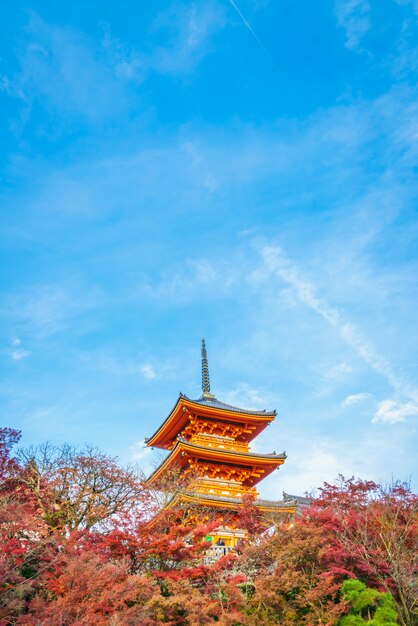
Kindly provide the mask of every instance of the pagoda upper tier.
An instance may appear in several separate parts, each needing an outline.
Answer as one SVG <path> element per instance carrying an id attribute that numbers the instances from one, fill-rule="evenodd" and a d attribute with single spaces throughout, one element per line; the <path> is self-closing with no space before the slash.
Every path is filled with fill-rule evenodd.
<path id="1" fill-rule="evenodd" d="M 208 397 L 204 395 L 196 401 L 181 393 L 172 411 L 154 434 L 145 440 L 147 445 L 150 446 L 169 450 L 173 448 L 179 435 L 187 441 L 205 443 L 211 446 L 211 437 L 224 438 L 226 443 L 234 444 L 235 448 L 248 449 L 248 443 L 258 435 L 276 417 L 276 411 L 259 411 L 242 409 L 219 401 L 212 395 Z"/>

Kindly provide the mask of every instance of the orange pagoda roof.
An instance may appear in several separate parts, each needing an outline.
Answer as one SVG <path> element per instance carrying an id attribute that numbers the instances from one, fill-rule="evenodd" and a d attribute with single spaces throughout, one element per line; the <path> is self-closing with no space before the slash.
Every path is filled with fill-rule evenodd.
<path id="1" fill-rule="evenodd" d="M 280 454 L 273 453 L 269 454 L 264 454 L 245 452 L 237 452 L 232 450 L 202 446 L 178 437 L 176 444 L 169 454 L 155 470 L 146 482 L 150 485 L 155 482 L 168 471 L 175 469 L 180 469 L 190 464 L 190 459 L 196 459 L 201 464 L 206 464 L 219 469 L 226 466 L 244 471 L 245 479 L 242 484 L 247 487 L 252 487 L 285 462 L 286 456 L 284 452 Z"/>
<path id="2" fill-rule="evenodd" d="M 170 449 L 175 445 L 176 439 L 188 422 L 192 414 L 206 419 L 219 421 L 220 417 L 224 423 L 229 422 L 242 425 L 244 434 L 247 442 L 255 438 L 276 416 L 276 411 L 262 411 L 242 409 L 222 402 L 217 399 L 211 394 L 207 394 L 196 400 L 191 399 L 180 393 L 179 397 L 171 412 L 155 433 L 150 437 L 145 439 L 147 446 Z"/>

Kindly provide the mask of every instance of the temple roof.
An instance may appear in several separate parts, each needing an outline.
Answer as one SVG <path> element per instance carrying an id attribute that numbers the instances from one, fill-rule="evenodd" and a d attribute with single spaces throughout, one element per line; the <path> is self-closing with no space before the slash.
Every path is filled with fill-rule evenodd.
<path id="1" fill-rule="evenodd" d="M 273 421 L 276 415 L 276 411 L 266 411 L 243 409 L 222 402 L 210 394 L 204 394 L 197 400 L 191 399 L 184 394 L 180 393 L 178 400 L 168 416 L 151 437 L 145 439 L 146 445 L 169 449 L 172 447 L 176 439 L 179 434 L 189 421 L 189 413 L 191 412 L 196 414 L 203 418 L 208 417 L 212 419 L 218 418 L 222 420 L 238 423 L 251 423 L 254 427 L 252 433 L 247 435 L 247 441 L 251 441 L 256 436 L 267 426 L 269 422 Z"/>
<path id="2" fill-rule="evenodd" d="M 220 496 L 212 494 L 205 494 L 189 492 L 185 494 L 193 497 L 209 499 L 216 501 L 223 502 L 227 502 L 239 504 L 242 504 L 242 498 L 237 498 L 224 496 Z M 268 506 L 278 508 L 287 508 L 288 506 L 293 504 L 296 505 L 296 501 L 290 501 L 292 500 L 284 501 L 286 500 L 276 501 L 256 498 L 253 503 L 257 506 Z"/>
<path id="3" fill-rule="evenodd" d="M 283 492 L 283 500 L 287 502 L 292 501 L 296 502 L 300 505 L 305 506 L 309 506 L 312 502 L 312 498 L 288 494 L 285 492 Z"/>
<path id="4" fill-rule="evenodd" d="M 264 475 L 266 476 L 279 466 L 283 464 L 286 458 L 286 453 L 275 454 L 275 452 L 266 454 L 246 452 L 239 452 L 223 448 L 209 447 L 199 445 L 178 437 L 174 447 L 167 456 L 154 471 L 147 481 L 148 484 L 154 481 L 165 471 L 176 464 L 182 466 L 186 464 L 188 457 L 203 459 L 209 462 L 222 463 L 243 466 L 252 466 L 263 467 Z M 258 483 L 261 477 L 252 480 L 252 485 Z"/>
<path id="5" fill-rule="evenodd" d="M 180 393 L 180 397 L 182 397 L 195 404 L 198 404 L 204 406 L 217 408 L 226 411 L 231 411 L 237 413 L 241 413 L 250 415 L 271 416 L 276 417 L 276 411 L 257 410 L 251 409 L 245 409 L 230 405 L 219 400 L 215 397 L 211 398 L 205 397 L 203 395 L 198 399 L 190 399 L 187 395 Z"/>
<path id="6" fill-rule="evenodd" d="M 204 494 L 192 492 L 178 492 L 174 497 L 172 503 L 176 500 L 182 500 L 195 502 L 201 505 L 205 503 L 220 508 L 224 507 L 231 508 L 240 507 L 242 504 L 242 498 L 237 498 L 224 496 L 220 496 L 212 494 Z M 297 506 L 297 501 L 275 501 L 263 499 L 255 499 L 254 505 L 263 510 L 287 512 L 294 513 Z"/>

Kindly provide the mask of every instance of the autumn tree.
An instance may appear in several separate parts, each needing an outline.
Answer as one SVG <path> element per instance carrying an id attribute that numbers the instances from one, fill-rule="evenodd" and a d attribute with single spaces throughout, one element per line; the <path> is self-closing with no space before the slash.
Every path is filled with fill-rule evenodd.
<path id="1" fill-rule="evenodd" d="M 20 440 L 20 432 L 9 428 L 2 428 L 0 432 L 0 624 L 11 624 L 17 616 L 26 611 L 33 596 L 36 592 L 38 587 L 37 574 L 44 564 L 43 558 L 51 546 L 46 526 L 40 517 L 36 505 L 18 481 L 21 469 L 17 460 L 12 455 L 12 447 Z"/>
<path id="2" fill-rule="evenodd" d="M 89 530 L 96 525 L 103 524 L 114 516 L 121 514 L 133 507 L 142 507 L 144 502 L 144 492 L 143 481 L 137 471 L 131 468 L 121 468 L 116 459 L 91 446 L 80 449 L 70 445 L 56 446 L 47 443 L 35 448 L 31 448 L 20 451 L 19 458 L 22 469 L 19 473 L 18 482 L 27 489 L 36 502 L 42 517 L 52 530 L 63 530 L 70 532 L 79 529 Z"/>
<path id="3" fill-rule="evenodd" d="M 410 626 L 418 623 L 418 498 L 407 484 L 397 482 L 386 486 L 377 485 L 374 482 L 340 478 L 334 485 L 327 484 L 321 489 L 319 498 L 314 502 L 308 515 L 313 523 L 330 530 L 334 538 L 330 547 L 329 558 L 333 567 L 344 568 L 374 588 L 393 594 L 400 622 L 404 626 Z"/>
<path id="4" fill-rule="evenodd" d="M 367 481 L 339 479 L 335 485 L 325 485 L 312 505 L 295 518 L 263 519 L 252 500 L 246 498 L 234 522 L 249 533 L 243 548 L 210 564 L 205 561 L 206 535 L 219 525 L 218 514 L 188 505 L 181 497 L 193 477 L 179 472 L 166 481 L 162 495 L 148 489 L 141 475 L 132 468 L 121 468 L 116 460 L 91 447 L 80 449 L 70 446 L 55 447 L 48 444 L 13 456 L 12 447 L 19 441 L 19 432 L 4 428 L 0 432 L 0 626 L 23 624 L 30 626 L 128 626 L 164 623 L 179 626 L 215 624 L 222 626 L 297 626 L 355 626 L 366 623 L 411 626 L 416 624 L 417 499 L 405 485 L 397 484 L 384 488 Z"/>
<path id="5" fill-rule="evenodd" d="M 247 574 L 247 583 L 244 589 L 246 595 L 242 613 L 248 616 L 243 623 L 250 625 L 254 619 L 264 626 L 279 624 L 283 626 L 299 625 L 313 626 L 319 624 L 331 626 L 336 623 L 344 608 L 339 604 L 339 592 L 342 576 L 328 570 L 327 555 L 328 546 L 331 539 L 328 533 L 298 519 L 291 526 L 286 522 L 279 524 L 274 534 L 263 538 L 257 543 L 247 546 L 240 558 L 242 571 Z"/>

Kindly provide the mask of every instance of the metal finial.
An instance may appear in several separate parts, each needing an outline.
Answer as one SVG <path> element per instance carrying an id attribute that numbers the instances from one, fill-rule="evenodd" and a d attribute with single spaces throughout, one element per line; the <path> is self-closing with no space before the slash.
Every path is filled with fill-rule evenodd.
<path id="1" fill-rule="evenodd" d="M 206 347 L 205 346 L 205 341 L 206 340 L 202 339 L 202 347 L 201 351 L 202 363 L 202 390 L 203 394 L 210 393 L 210 381 L 208 364 Z"/>

